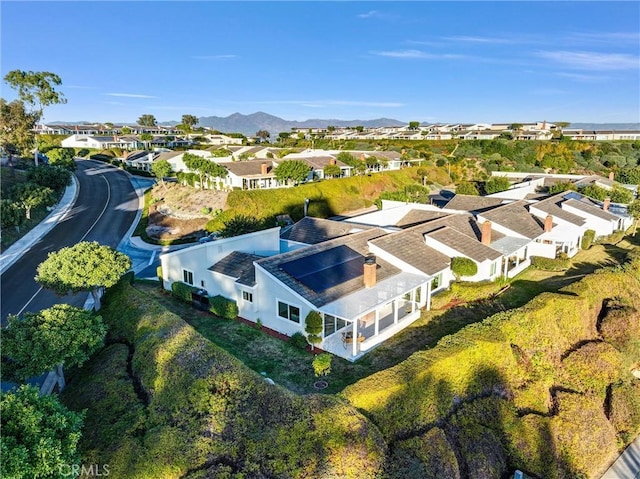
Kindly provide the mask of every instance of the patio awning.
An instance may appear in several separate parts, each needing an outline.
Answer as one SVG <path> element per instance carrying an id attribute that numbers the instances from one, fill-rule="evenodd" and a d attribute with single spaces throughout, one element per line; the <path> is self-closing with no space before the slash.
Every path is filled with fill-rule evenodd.
<path id="1" fill-rule="evenodd" d="M 430 282 L 431 278 L 410 273 L 403 272 L 378 282 L 373 288 L 364 288 L 325 305 L 319 308 L 322 313 L 333 315 L 351 321 L 384 305 L 395 298 L 400 297 L 414 289 Z"/>
<path id="2" fill-rule="evenodd" d="M 491 247 L 506 256 L 511 255 L 530 243 L 531 241 L 530 239 L 505 236 L 491 243 Z"/>

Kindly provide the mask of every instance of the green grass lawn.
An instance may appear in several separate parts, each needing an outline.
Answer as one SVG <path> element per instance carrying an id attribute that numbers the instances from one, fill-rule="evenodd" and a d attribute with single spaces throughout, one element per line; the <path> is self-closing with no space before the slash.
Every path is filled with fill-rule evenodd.
<path id="1" fill-rule="evenodd" d="M 578 280 L 602 266 L 618 263 L 634 245 L 628 238 L 616 246 L 608 245 L 594 245 L 588 250 L 579 252 L 572 260 L 570 269 L 562 273 L 537 270 L 530 268 L 511 280 L 509 289 L 494 299 L 484 299 L 499 291 L 506 284 L 500 282 L 484 284 L 456 284 L 452 290 L 433 297 L 434 309 L 423 312 L 421 318 L 401 332 L 388 340 L 354 364 L 335 356 L 332 362 L 332 371 L 328 378 L 329 387 L 322 392 L 337 393 L 349 385 L 376 372 L 393 366 L 406 359 L 417 351 L 433 347 L 445 336 L 453 334 L 469 324 L 476 323 L 498 312 L 521 306 L 539 294 L 546 291 L 554 292 Z M 234 355 L 250 368 L 271 378 L 276 382 L 295 392 L 303 394 L 315 392 L 313 385 L 315 381 L 311 364 L 313 356 L 309 353 L 295 348 L 286 342 L 271 336 L 256 328 L 237 321 L 224 320 L 194 309 L 174 299 L 171 295 L 148 283 L 136 283 L 136 287 L 154 297 L 164 306 L 184 319 L 205 337 Z M 465 302 L 453 307 L 442 308 L 452 300 Z"/>

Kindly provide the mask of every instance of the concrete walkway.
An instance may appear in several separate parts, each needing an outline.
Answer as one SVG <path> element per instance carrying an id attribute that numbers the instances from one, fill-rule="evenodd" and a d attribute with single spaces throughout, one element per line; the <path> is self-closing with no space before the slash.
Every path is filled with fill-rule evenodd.
<path id="1" fill-rule="evenodd" d="M 604 474 L 601 479 L 640 479 L 640 434 L 627 448 L 622 454 L 611 466 Z"/>
<path id="2" fill-rule="evenodd" d="M 45 219 L 12 245 L 0 255 L 0 275 L 15 263 L 19 259 L 35 244 L 52 229 L 66 214 L 74 204 L 78 194 L 78 181 L 75 175 L 72 174 L 72 184 L 66 188 L 61 200 L 50 214 Z"/>

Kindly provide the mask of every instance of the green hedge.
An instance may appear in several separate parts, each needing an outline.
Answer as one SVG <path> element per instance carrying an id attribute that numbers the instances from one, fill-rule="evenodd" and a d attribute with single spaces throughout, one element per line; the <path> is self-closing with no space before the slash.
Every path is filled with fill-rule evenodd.
<path id="1" fill-rule="evenodd" d="M 581 248 L 584 250 L 589 249 L 591 246 L 595 237 L 595 231 L 590 229 L 589 229 L 587 230 L 586 230 L 582 238 L 581 244 Z"/>
<path id="2" fill-rule="evenodd" d="M 536 256 L 531 256 L 531 264 L 534 268 L 547 271 L 564 271 L 568 269 L 570 265 L 569 259 L 565 255 L 558 258 L 548 258 Z"/>
<path id="3" fill-rule="evenodd" d="M 220 295 L 217 295 L 209 298 L 210 306 L 210 311 L 217 316 L 228 319 L 235 319 L 239 313 L 236 301 L 226 298 Z"/>
<path id="4" fill-rule="evenodd" d="M 185 302 L 190 303 L 192 300 L 192 293 L 197 292 L 199 289 L 192 286 L 183 282 L 176 281 L 172 283 L 171 287 L 173 296 Z"/>
<path id="5" fill-rule="evenodd" d="M 451 261 L 451 268 L 453 273 L 458 277 L 466 277 L 473 276 L 477 274 L 478 270 L 476 263 L 472 260 L 468 258 L 462 257 L 454 257 Z"/>

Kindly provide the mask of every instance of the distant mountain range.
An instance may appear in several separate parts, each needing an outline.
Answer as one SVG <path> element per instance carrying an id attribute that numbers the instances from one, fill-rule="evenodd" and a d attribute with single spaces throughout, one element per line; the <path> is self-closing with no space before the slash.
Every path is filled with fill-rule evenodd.
<path id="1" fill-rule="evenodd" d="M 212 116 L 199 118 L 199 126 L 209 127 L 222 132 L 231 133 L 241 133 L 247 136 L 254 136 L 257 131 L 262 130 L 269 131 L 273 137 L 280 132 L 289 132 L 293 128 L 320 128 L 329 126 L 346 127 L 362 126 L 368 128 L 372 128 L 388 126 L 403 126 L 409 123 L 394 119 L 384 118 L 369 120 L 310 119 L 303 121 L 291 121 L 263 112 L 258 112 L 247 115 L 237 113 L 224 117 Z M 640 123 L 572 123 L 568 128 L 579 128 L 587 130 L 640 130 Z M 58 123 L 65 124 L 89 124 L 93 122 L 52 122 L 46 123 L 54 124 Z M 180 121 L 166 121 L 158 124 L 172 127 Z"/>
<path id="2" fill-rule="evenodd" d="M 209 116 L 199 118 L 199 126 L 209 127 L 222 132 L 237 132 L 249 136 L 254 136 L 258 130 L 265 130 L 274 135 L 280 132 L 289 132 L 293 128 L 301 128 L 326 127 L 332 125 L 338 127 L 361 126 L 371 128 L 386 126 L 402 126 L 408 123 L 392 119 L 384 118 L 369 120 L 311 119 L 303 121 L 291 121 L 263 112 L 257 112 L 247 115 L 236 113 L 226 117 Z M 161 123 L 174 126 L 177 122 Z"/>

